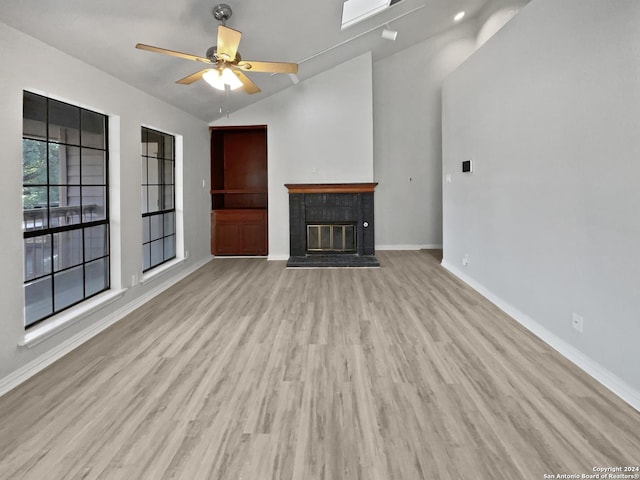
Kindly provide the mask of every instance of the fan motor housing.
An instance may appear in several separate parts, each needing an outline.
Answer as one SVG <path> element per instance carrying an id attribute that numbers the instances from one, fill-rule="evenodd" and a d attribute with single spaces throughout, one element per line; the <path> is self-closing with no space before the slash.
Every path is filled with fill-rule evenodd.
<path id="1" fill-rule="evenodd" d="M 208 58 L 212 63 L 216 63 L 218 61 L 217 52 L 217 46 L 211 46 L 206 52 L 206 58 Z M 236 55 L 232 63 L 237 63 L 241 61 L 241 56 L 239 52 L 236 52 Z"/>

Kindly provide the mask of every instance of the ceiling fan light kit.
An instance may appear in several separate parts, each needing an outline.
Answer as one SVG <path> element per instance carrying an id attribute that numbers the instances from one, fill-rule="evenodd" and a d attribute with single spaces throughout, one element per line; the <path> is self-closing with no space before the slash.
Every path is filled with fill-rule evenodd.
<path id="1" fill-rule="evenodd" d="M 243 85 L 239 78 L 229 69 L 229 68 L 225 68 L 221 70 L 217 69 L 209 69 L 201 76 L 207 83 L 218 90 L 225 91 L 225 85 L 228 85 L 230 90 L 235 90 L 243 86 Z"/>
<path id="2" fill-rule="evenodd" d="M 258 86 L 242 72 L 243 71 L 296 74 L 299 66 L 295 63 L 281 62 L 242 61 L 238 48 L 243 33 L 225 26 L 225 24 L 232 14 L 231 6 L 225 4 L 218 4 L 213 11 L 214 18 L 221 22 L 217 31 L 217 45 L 209 48 L 206 53 L 206 57 L 183 53 L 158 47 L 137 43 L 136 48 L 212 65 L 175 82 L 184 85 L 188 85 L 202 79 L 218 90 L 226 91 L 228 86 L 230 91 L 242 88 L 248 95 L 260 92 Z"/>

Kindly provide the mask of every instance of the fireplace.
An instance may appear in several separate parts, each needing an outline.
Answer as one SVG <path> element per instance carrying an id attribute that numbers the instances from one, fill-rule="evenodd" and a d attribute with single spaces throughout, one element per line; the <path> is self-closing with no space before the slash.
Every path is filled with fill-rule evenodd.
<path id="1" fill-rule="evenodd" d="M 373 195 L 376 183 L 353 183 L 349 184 L 286 184 L 289 191 L 290 223 L 290 256 L 287 267 L 374 267 L 380 265 L 375 256 L 374 229 L 374 200 Z"/>

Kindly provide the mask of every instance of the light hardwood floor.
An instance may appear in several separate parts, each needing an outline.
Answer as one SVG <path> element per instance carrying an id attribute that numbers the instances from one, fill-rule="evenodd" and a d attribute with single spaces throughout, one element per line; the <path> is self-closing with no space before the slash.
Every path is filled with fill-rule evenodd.
<path id="1" fill-rule="evenodd" d="M 447 273 L 429 252 L 380 252 L 381 269 L 286 270 L 283 263 L 256 259 L 217 259 L 0 399 L 0 479 L 207 479 L 294 480 L 543 479 L 545 474 L 591 474 L 594 467 L 640 465 L 640 414 L 556 353 L 483 298 Z"/>

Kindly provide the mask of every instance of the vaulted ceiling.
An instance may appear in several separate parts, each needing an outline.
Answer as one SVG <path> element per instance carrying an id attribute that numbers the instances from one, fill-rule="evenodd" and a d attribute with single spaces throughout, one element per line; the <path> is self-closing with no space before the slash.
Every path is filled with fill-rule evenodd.
<path id="1" fill-rule="evenodd" d="M 227 111 L 234 111 L 293 85 L 290 76 L 248 72 L 249 76 L 263 91 L 252 96 L 238 90 L 229 94 L 215 90 L 203 81 L 188 85 L 177 85 L 175 81 L 202 68 L 202 64 L 182 59 L 134 49 L 138 42 L 202 56 L 216 41 L 217 22 L 212 13 L 216 0 L 176 0 L 169 3 L 150 0 L 58 0 L 49 3 L 39 0 L 1 0 L 0 5 L 0 21 L 26 33 L 206 121 L 213 121 Z M 495 0 L 402 0 L 381 13 L 341 31 L 342 0 L 305 1 L 295 0 L 226 0 L 234 12 L 226 25 L 243 33 L 239 49 L 243 59 L 294 62 L 300 63 L 298 77 L 302 80 L 371 50 L 375 61 L 455 26 L 453 18 L 458 11 L 466 11 L 465 22 L 470 20 Z M 383 40 L 381 33 L 385 25 L 399 32 L 396 41 Z"/>

